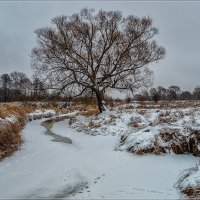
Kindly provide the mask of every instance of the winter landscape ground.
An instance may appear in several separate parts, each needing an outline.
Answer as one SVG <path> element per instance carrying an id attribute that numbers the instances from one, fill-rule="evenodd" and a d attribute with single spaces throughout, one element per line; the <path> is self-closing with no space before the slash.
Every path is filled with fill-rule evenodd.
<path id="1" fill-rule="evenodd" d="M 198 197 L 198 193 L 200 177 L 200 173 L 198 164 L 199 148 L 198 142 L 200 109 L 197 104 L 191 108 L 185 103 L 183 104 L 179 103 L 169 105 L 162 109 L 159 108 L 160 105 L 142 105 L 134 103 L 114 107 L 104 113 L 97 115 L 93 114 L 89 115 L 83 112 L 77 111 L 71 111 L 66 114 L 58 114 L 54 117 L 52 116 L 57 113 L 51 110 L 39 111 L 39 110 L 32 112 L 28 115 L 28 119 L 37 119 L 28 122 L 22 131 L 24 143 L 20 150 L 10 157 L 3 159 L 0 163 L 0 198 L 38 198 L 45 197 L 49 198 L 96 199 L 176 199 L 190 197 Z"/>

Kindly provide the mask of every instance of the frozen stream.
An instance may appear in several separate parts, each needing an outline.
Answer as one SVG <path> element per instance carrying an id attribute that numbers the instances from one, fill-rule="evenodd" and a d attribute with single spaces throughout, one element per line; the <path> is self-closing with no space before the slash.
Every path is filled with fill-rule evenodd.
<path id="1" fill-rule="evenodd" d="M 139 156 L 125 152 L 121 152 L 113 150 L 117 140 L 116 136 L 91 136 L 77 132 L 69 127 L 67 119 L 65 119 L 49 126 L 41 125 L 44 120 L 38 120 L 28 123 L 23 131 L 24 136 L 26 141 L 24 147 L 12 157 L 0 162 L 0 198 L 25 198 L 29 197 L 34 198 L 38 197 L 59 198 L 73 198 L 78 199 L 83 198 L 87 199 L 102 198 L 111 199 L 109 198 L 120 199 L 128 198 L 133 199 L 178 199 L 179 195 L 173 187 L 180 172 L 184 169 L 194 166 L 197 158 L 185 155 L 171 155 L 157 156 L 153 155 Z M 55 136 L 43 134 L 49 130 Z M 65 142 L 59 141 L 64 140 Z"/>
<path id="2" fill-rule="evenodd" d="M 72 140 L 70 138 L 55 134 L 55 133 L 51 131 L 53 130 L 51 130 L 55 123 L 60 122 L 58 121 L 63 121 L 65 118 L 64 117 L 60 119 L 58 118 L 54 118 L 47 120 L 46 120 L 40 124 L 42 125 L 42 126 L 46 128 L 45 134 L 49 135 L 49 136 L 53 137 L 53 140 L 52 141 L 56 142 L 60 142 L 70 144 L 72 144 Z"/>

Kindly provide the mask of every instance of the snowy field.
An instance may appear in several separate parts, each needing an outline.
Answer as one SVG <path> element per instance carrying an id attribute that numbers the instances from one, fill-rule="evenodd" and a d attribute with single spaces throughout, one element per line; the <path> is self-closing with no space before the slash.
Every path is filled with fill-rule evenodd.
<path id="1" fill-rule="evenodd" d="M 134 153 L 127 152 L 126 148 L 118 149 L 119 145 L 119 139 L 121 135 L 127 133 L 132 134 L 127 124 L 129 124 L 133 116 L 131 113 L 127 114 L 119 113 L 123 120 L 120 121 L 121 117 L 119 118 L 105 116 L 101 116 L 87 125 L 91 119 L 78 116 L 72 125 L 69 125 L 70 118 L 58 122 L 58 120 L 47 129 L 40 124 L 47 119 L 32 121 L 27 124 L 23 131 L 25 143 L 21 151 L 19 151 L 13 156 L 4 160 L 0 164 L 0 198 L 33 198 L 40 197 L 57 198 L 88 199 L 103 198 L 108 199 L 112 198 L 117 199 L 127 198 L 134 199 L 179 199 L 180 195 L 179 190 L 175 189 L 174 186 L 180 173 L 186 169 L 195 166 L 199 158 L 189 155 L 176 155 L 170 151 L 168 154 L 155 155 L 145 154 L 141 156 Z M 95 122 L 103 120 L 108 120 L 107 126 L 101 125 L 95 125 Z M 56 138 L 46 133 L 50 130 L 54 135 L 61 136 L 59 141 L 54 140 Z M 70 139 L 72 143 L 63 142 L 61 137 Z M 89 126 L 93 127 L 88 131 Z"/>

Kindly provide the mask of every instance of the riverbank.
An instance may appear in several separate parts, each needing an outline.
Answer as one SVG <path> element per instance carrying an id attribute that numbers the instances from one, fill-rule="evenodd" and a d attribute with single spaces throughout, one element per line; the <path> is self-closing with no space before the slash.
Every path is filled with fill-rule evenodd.
<path id="1" fill-rule="evenodd" d="M 16 151 L 20 149 L 24 142 L 24 138 L 22 133 L 21 132 L 27 121 L 30 121 L 38 119 L 51 117 L 59 113 L 65 112 L 64 111 L 64 110 L 59 104 L 54 106 L 46 104 L 22 103 L 8 103 L 6 104 L 1 104 L 0 107 L 0 160 L 5 159 L 5 158 L 13 155 Z"/>
<path id="2" fill-rule="evenodd" d="M 30 122 L 25 127 L 23 131 L 25 143 L 22 149 L 13 156 L 1 162 L 0 169 L 0 198 L 40 198 L 44 197 L 51 198 L 83 198 L 87 199 L 102 198 L 127 198 L 134 199 L 139 198 L 164 199 L 179 198 L 178 192 L 173 186 L 179 173 L 184 169 L 188 168 L 194 165 L 196 161 L 195 157 L 184 155 L 162 155 L 164 156 L 148 155 L 140 156 L 125 152 L 113 151 L 118 139 L 114 136 L 109 135 L 105 136 L 92 136 L 77 132 L 69 127 L 69 120 L 60 121 L 52 126 L 51 131 L 55 134 L 70 138 L 73 142 L 69 144 L 53 141 L 51 136 L 45 134 L 46 129 L 40 125 L 45 119 Z"/>

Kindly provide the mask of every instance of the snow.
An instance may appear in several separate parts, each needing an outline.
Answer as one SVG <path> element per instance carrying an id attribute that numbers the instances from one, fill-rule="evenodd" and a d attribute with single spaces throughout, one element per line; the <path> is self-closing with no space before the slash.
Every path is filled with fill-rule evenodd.
<path id="1" fill-rule="evenodd" d="M 192 169 L 195 169 L 191 171 L 190 175 L 186 178 L 185 178 L 181 184 L 182 188 L 193 187 L 199 186 L 200 182 L 200 166 L 196 166 L 196 167 Z"/>
<path id="2" fill-rule="evenodd" d="M 4 123 L 13 123 L 17 122 L 17 120 L 16 116 L 12 115 L 8 115 L 10 116 L 6 116 L 5 118 L 1 118 L 0 116 L 0 122 L 2 126 Z"/>
<path id="3" fill-rule="evenodd" d="M 14 123 L 18 120 L 17 119 L 14 115 L 10 115 L 6 117 L 5 116 L 5 121 L 12 122 L 10 123 Z"/>
<path id="4" fill-rule="evenodd" d="M 142 149 L 146 147 L 150 147 L 155 141 L 155 137 L 156 139 L 155 135 L 158 135 L 157 131 L 153 128 L 150 129 L 146 128 L 147 129 L 143 129 L 136 132 L 132 137 L 128 137 L 125 144 L 119 149 L 124 150 L 125 150 L 129 148 L 131 146 L 132 146 L 136 149 Z"/>
<path id="5" fill-rule="evenodd" d="M 68 120 L 64 120 L 56 123 L 51 130 L 56 134 L 61 136 L 68 137 L 72 140 L 72 144 L 67 144 L 60 142 L 52 142 L 53 138 L 45 134 L 45 128 L 40 125 L 45 119 L 38 120 L 29 122 L 23 131 L 24 137 L 26 141 L 24 147 L 13 156 L 4 160 L 0 164 L 0 198 L 34 198 L 38 197 L 57 198 L 67 197 L 77 199 L 83 198 L 87 199 L 114 198 L 120 199 L 124 198 L 137 199 L 174 199 L 179 197 L 178 192 L 173 186 L 179 173 L 184 169 L 191 167 L 196 161 L 195 157 L 184 155 L 161 155 L 163 156 L 149 155 L 141 156 L 121 151 L 113 151 L 118 141 L 118 136 L 120 132 L 127 125 L 132 114 L 117 118 L 117 125 L 112 124 L 110 129 L 118 130 L 113 126 L 118 127 L 119 130 L 115 136 L 107 134 L 98 135 L 94 137 L 77 131 L 68 125 Z M 106 118 L 106 116 L 99 117 L 99 121 L 101 122 L 102 117 Z M 85 120 L 81 116 L 78 120 Z"/>
<path id="6" fill-rule="evenodd" d="M 82 131 L 88 134 L 93 135 L 105 135 L 103 136 L 110 135 L 121 135 L 122 133 L 126 133 L 128 129 L 128 127 L 127 125 L 132 115 L 127 113 L 123 115 L 114 111 L 112 112 L 111 112 L 106 111 L 101 114 L 95 117 L 87 117 L 79 116 L 78 115 L 77 120 L 72 126 L 74 128 L 78 131 Z"/>
<path id="7" fill-rule="evenodd" d="M 29 113 L 27 117 L 29 121 L 30 121 L 43 118 L 51 117 L 55 115 L 56 113 L 56 111 L 54 110 L 48 109 L 50 110 L 36 110 L 33 112 Z"/>
<path id="8" fill-rule="evenodd" d="M 175 153 L 181 153 L 182 151 L 186 151 L 182 153 L 191 153 L 194 155 L 199 155 L 199 150 L 198 139 L 195 131 L 200 131 L 200 124 L 198 119 L 200 119 L 200 112 L 199 108 L 191 109 L 162 109 L 161 110 L 155 109 L 141 110 L 143 109 L 131 110 L 116 110 L 104 113 L 98 116 L 86 117 L 77 117 L 76 122 L 71 126 L 78 131 L 81 131 L 87 134 L 92 135 L 115 135 L 119 137 L 123 136 L 124 140 L 120 141 L 115 149 L 126 151 L 127 150 L 138 154 L 145 153 L 168 153 L 176 151 Z M 184 144 L 194 137 L 196 141 L 198 146 L 194 149 L 189 148 L 185 150 Z M 180 149 L 177 149 L 177 144 Z"/>
<path id="9" fill-rule="evenodd" d="M 198 190 L 199 192 L 200 184 L 200 163 L 195 163 L 197 164 L 193 167 L 183 170 L 181 174 L 179 175 L 178 180 L 175 185 L 175 187 L 181 191 L 183 193 L 189 188 L 193 188 L 194 190 Z M 196 198 L 198 197 L 199 199 L 199 196 L 193 196 Z"/>

